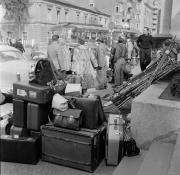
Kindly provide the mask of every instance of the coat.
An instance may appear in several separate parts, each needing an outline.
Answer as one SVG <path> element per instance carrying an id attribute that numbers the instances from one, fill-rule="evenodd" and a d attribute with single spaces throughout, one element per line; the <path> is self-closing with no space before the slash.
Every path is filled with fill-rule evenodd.
<path id="1" fill-rule="evenodd" d="M 75 73 L 83 77 L 83 82 L 87 88 L 90 88 L 95 87 L 96 72 L 94 68 L 98 66 L 97 64 L 97 60 L 96 60 L 92 50 L 83 45 L 80 45 L 80 46 L 74 49 L 73 59 L 72 66 L 72 71 L 77 72 Z"/>
<path id="2" fill-rule="evenodd" d="M 107 50 L 107 48 L 105 44 L 104 43 L 100 43 L 97 48 L 97 60 L 98 66 L 103 67 L 105 67 L 107 64 L 106 56 Z"/>

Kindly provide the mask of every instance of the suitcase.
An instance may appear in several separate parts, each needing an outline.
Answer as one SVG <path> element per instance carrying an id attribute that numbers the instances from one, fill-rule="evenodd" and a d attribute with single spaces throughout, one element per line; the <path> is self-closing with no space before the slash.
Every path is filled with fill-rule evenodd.
<path id="1" fill-rule="evenodd" d="M 41 159 L 42 151 L 42 145 L 41 132 L 40 131 L 38 132 L 39 131 L 30 130 L 30 137 L 37 138 L 37 143 L 38 141 L 37 147 L 38 145 L 39 155 Z"/>
<path id="2" fill-rule="evenodd" d="M 62 165 L 82 170 L 90 172 L 93 172 L 98 166 L 104 157 L 105 155 L 105 142 L 106 130 L 106 126 L 102 126 L 98 129 L 96 130 L 82 129 L 80 131 L 76 131 L 60 128 L 55 127 L 50 124 L 41 127 L 42 137 L 42 160 Z"/>
<path id="3" fill-rule="evenodd" d="M 124 128 L 123 126 L 124 122 L 121 116 L 122 115 L 110 114 L 109 113 L 108 124 L 107 130 L 107 134 L 106 139 L 107 137 L 106 146 L 106 164 L 109 165 L 118 165 L 118 164 L 123 157 L 124 155 Z"/>
<path id="4" fill-rule="evenodd" d="M 94 98 L 81 98 L 75 97 L 65 96 L 65 98 L 70 99 L 75 99 L 74 102 L 74 104 L 77 109 L 82 109 L 85 114 L 84 119 L 83 117 L 83 122 L 82 126 L 83 128 L 92 129 L 96 129 L 100 126 L 106 121 L 102 105 L 101 100 L 99 96 Z"/>
<path id="5" fill-rule="evenodd" d="M 27 82 L 23 82 L 21 81 L 13 84 L 13 94 L 14 98 L 17 98 L 31 102 L 37 103 L 40 104 L 45 104 L 51 101 L 52 101 L 53 96 L 53 92 L 50 88 L 49 86 L 41 86 L 37 84 L 31 84 Z"/>
<path id="6" fill-rule="evenodd" d="M 1 161 L 10 162 L 20 163 L 31 164 L 36 164 L 38 161 L 40 156 L 38 144 L 38 138 L 28 137 L 12 138 L 14 137 L 7 135 L 2 135 L 0 136 L 1 146 Z"/>
<path id="7" fill-rule="evenodd" d="M 18 127 L 26 127 L 27 125 L 27 102 L 23 101 L 25 100 L 17 99 L 13 99 L 13 107 L 14 121 L 14 125 Z"/>
<path id="8" fill-rule="evenodd" d="M 19 127 L 12 125 L 11 129 L 10 130 L 10 134 L 11 136 L 15 136 L 16 138 L 16 136 L 20 137 L 29 136 L 29 130 L 26 128 Z"/>
<path id="9" fill-rule="evenodd" d="M 48 122 L 48 117 L 51 107 L 51 105 L 49 104 L 45 105 L 41 105 L 32 103 L 28 103 L 27 108 L 27 128 L 32 130 L 39 131 L 40 131 L 40 126 L 44 124 L 47 124 Z"/>

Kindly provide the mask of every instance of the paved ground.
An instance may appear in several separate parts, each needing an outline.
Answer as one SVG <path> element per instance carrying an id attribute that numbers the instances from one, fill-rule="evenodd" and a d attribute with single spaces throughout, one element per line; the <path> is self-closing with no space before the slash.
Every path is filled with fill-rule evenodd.
<path id="1" fill-rule="evenodd" d="M 74 169 L 66 167 L 60 166 L 61 165 L 52 164 L 47 162 L 39 161 L 37 165 L 30 165 L 13 163 L 1 162 L 1 170 L 0 174 L 3 175 L 90 175 L 93 173 L 90 173 Z M 103 161 L 93 174 L 96 175 L 112 175 L 112 174 L 115 169 L 115 167 L 107 166 L 105 165 L 105 161 Z"/>

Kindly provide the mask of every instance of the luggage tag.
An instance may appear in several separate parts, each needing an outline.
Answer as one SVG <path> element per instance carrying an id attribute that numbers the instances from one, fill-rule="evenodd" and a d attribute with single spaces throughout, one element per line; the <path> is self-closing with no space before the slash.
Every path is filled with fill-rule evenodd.
<path id="1" fill-rule="evenodd" d="M 16 91 L 17 95 L 24 97 L 28 96 L 27 95 L 27 94 L 26 90 L 21 89 L 17 89 L 17 93 Z"/>
<path id="2" fill-rule="evenodd" d="M 35 99 L 37 98 L 37 92 L 33 91 L 29 91 L 29 97 Z"/>

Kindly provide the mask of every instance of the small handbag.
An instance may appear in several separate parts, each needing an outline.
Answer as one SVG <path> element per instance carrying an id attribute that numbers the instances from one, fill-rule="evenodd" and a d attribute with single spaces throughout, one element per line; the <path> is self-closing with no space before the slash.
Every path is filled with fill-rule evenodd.
<path id="1" fill-rule="evenodd" d="M 132 137 L 131 139 L 130 139 L 126 141 L 124 141 L 124 155 L 128 157 L 131 157 L 136 156 L 140 154 L 140 149 L 137 147 L 136 142 Z"/>
<path id="2" fill-rule="evenodd" d="M 69 109 L 65 111 L 60 111 L 56 109 L 53 109 L 53 113 L 54 117 L 53 124 L 55 127 L 60 127 L 70 129 L 76 130 L 80 130 L 81 126 L 82 126 L 82 122 L 83 116 L 84 114 L 82 110 L 76 109 Z"/>

